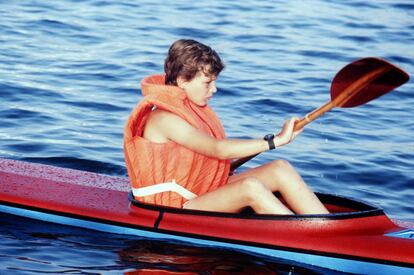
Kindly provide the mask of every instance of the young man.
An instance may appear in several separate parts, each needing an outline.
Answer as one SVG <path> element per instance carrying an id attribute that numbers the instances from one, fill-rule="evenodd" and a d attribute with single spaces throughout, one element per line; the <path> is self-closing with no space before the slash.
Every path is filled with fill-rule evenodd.
<path id="1" fill-rule="evenodd" d="M 177 40 L 170 48 L 165 63 L 165 75 L 156 75 L 145 78 L 142 82 L 142 91 L 144 98 L 131 114 L 125 129 L 124 145 L 126 162 L 134 196 L 137 200 L 148 203 L 202 210 L 228 212 L 237 212 L 249 205 L 256 213 L 267 214 L 305 214 L 328 213 L 327 210 L 294 169 L 287 161 L 278 160 L 241 173 L 229 176 L 230 160 L 252 155 L 290 143 L 301 132 L 293 130 L 297 118 L 293 118 L 286 122 L 278 135 L 267 134 L 265 139 L 242 140 L 238 139 L 226 139 L 223 128 L 217 117 L 209 107 L 208 102 L 216 91 L 216 80 L 224 66 L 218 54 L 209 47 L 193 40 Z M 278 190 L 286 202 L 287 206 L 272 194 Z"/>

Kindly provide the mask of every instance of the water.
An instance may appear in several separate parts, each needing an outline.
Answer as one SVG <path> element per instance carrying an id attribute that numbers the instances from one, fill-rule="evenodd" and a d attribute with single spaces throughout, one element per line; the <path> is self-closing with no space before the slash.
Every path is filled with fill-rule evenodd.
<path id="1" fill-rule="evenodd" d="M 336 72 L 348 63 L 360 57 L 372 56 L 383 57 L 414 75 L 414 4 L 410 1 L 211 1 L 167 1 L 160 3 L 149 1 L 75 1 L 63 0 L 59 1 L 0 1 L 0 157 L 32 161 L 126 177 L 122 147 L 123 126 L 130 112 L 140 98 L 139 81 L 145 76 L 162 71 L 164 58 L 170 43 L 181 38 L 192 38 L 210 45 L 218 51 L 227 65 L 218 82 L 219 90 L 211 104 L 223 121 L 228 135 L 236 138 L 261 137 L 266 133 L 278 131 L 284 120 L 291 116 L 302 116 L 329 100 L 330 83 Z M 289 160 L 315 190 L 358 198 L 381 206 L 393 219 L 414 220 L 414 172 L 414 114 L 414 85 L 412 80 L 397 90 L 363 106 L 351 109 L 336 109 L 313 123 L 291 144 L 275 151 L 264 153 L 245 165 L 250 168 L 279 157 Z M 211 274 L 215 271 L 266 274 L 277 269 L 275 261 L 226 251 L 217 251 L 110 235 L 50 225 L 2 215 L 0 231 L 0 273 L 36 274 L 43 273 L 126 273 L 141 269 L 161 269 L 179 272 L 192 271 L 201 274 Z M 302 274 L 304 267 L 285 266 L 279 263 L 279 274 Z M 183 256 L 192 259 L 185 270 L 179 263 Z"/>

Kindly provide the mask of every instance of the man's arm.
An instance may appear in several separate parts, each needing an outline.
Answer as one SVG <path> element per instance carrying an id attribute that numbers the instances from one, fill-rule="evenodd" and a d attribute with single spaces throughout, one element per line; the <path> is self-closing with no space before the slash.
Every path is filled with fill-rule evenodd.
<path id="1" fill-rule="evenodd" d="M 170 140 L 201 154 L 220 159 L 233 159 L 253 155 L 270 149 L 267 142 L 261 139 L 224 139 L 222 140 L 216 139 L 202 132 L 195 128 L 178 116 L 169 112 L 161 110 L 155 110 L 149 119 L 145 130 L 144 137 L 154 142 L 166 142 Z M 276 147 L 281 146 L 291 141 L 295 135 L 292 134 L 294 122 L 291 121 L 284 126 L 282 132 L 274 140 Z M 287 140 L 286 136 L 290 136 Z"/>

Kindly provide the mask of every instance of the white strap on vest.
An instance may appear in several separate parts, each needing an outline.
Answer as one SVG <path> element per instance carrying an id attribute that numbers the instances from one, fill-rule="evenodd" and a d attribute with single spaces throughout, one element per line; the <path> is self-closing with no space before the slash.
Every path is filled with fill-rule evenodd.
<path id="1" fill-rule="evenodd" d="M 184 198 L 188 200 L 194 199 L 198 196 L 175 182 L 175 180 L 172 180 L 172 182 L 161 183 L 139 188 L 132 188 L 132 192 L 135 198 L 136 197 L 142 197 L 150 195 L 152 195 L 164 192 L 175 192 L 179 194 Z"/>

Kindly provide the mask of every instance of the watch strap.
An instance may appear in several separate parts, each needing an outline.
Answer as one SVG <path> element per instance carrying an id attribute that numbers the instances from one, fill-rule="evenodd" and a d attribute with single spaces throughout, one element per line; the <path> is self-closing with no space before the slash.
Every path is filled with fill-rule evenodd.
<path id="1" fill-rule="evenodd" d="M 266 140 L 267 141 L 269 146 L 269 150 L 272 150 L 276 148 L 273 140 L 274 138 L 274 134 L 268 134 L 264 136 L 264 140 Z"/>

